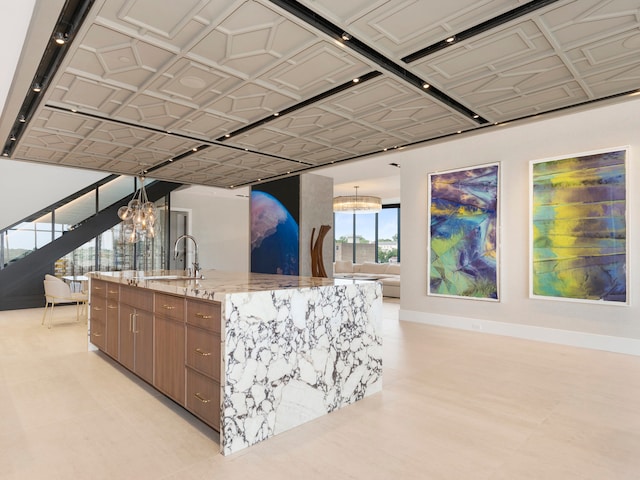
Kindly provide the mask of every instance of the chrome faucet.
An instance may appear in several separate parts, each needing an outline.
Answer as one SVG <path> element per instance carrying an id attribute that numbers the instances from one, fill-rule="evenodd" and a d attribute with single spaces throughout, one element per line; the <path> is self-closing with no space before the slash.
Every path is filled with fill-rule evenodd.
<path id="1" fill-rule="evenodd" d="M 198 245 L 194 237 L 188 234 L 184 234 L 176 239 L 174 246 L 174 259 L 177 259 L 179 254 L 178 249 L 178 245 L 181 239 L 188 239 L 192 240 L 194 245 L 195 251 L 193 266 L 193 276 L 198 279 L 199 275 L 200 269 L 198 257 Z M 188 275 L 191 275 L 190 271 Z"/>

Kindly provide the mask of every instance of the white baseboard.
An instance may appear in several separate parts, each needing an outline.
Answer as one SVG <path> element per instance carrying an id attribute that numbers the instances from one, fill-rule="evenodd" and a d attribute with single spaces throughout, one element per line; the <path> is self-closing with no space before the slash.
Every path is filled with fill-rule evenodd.
<path id="1" fill-rule="evenodd" d="M 405 321 L 491 334 L 507 336 L 524 339 L 612 352 L 640 356 L 640 339 L 618 337 L 534 326 L 463 317 L 452 316 L 400 309 L 399 318 Z"/>

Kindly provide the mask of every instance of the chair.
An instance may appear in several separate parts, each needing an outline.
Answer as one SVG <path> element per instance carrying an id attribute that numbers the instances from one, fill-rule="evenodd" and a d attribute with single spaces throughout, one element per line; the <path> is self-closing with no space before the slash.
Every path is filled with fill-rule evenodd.
<path id="1" fill-rule="evenodd" d="M 76 303 L 77 309 L 77 321 L 80 321 L 80 313 L 81 307 L 86 307 L 88 300 L 88 295 L 83 292 L 72 292 L 70 286 L 64 281 L 54 276 L 47 274 L 44 280 L 44 286 L 46 303 L 42 321 L 43 326 L 47 315 L 47 307 L 51 306 L 49 314 L 48 328 L 52 328 L 53 309 L 55 304 L 70 303 Z"/>

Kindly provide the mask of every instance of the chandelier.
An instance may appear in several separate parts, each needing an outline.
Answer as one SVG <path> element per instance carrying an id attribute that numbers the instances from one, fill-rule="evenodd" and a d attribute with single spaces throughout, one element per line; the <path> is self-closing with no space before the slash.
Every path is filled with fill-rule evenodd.
<path id="1" fill-rule="evenodd" d="M 153 238 L 155 234 L 154 226 L 157 215 L 157 210 L 155 204 L 149 201 L 144 184 L 145 177 L 138 177 L 140 186 L 126 206 L 119 207 L 118 216 L 124 223 L 124 238 L 130 243 L 134 243 L 143 238 Z"/>
<path id="2" fill-rule="evenodd" d="M 380 197 L 370 196 L 358 196 L 358 186 L 355 186 L 355 195 L 343 196 L 338 196 L 333 199 L 333 211 L 340 213 L 350 213 L 354 214 L 375 213 L 379 212 L 382 208 Z"/>

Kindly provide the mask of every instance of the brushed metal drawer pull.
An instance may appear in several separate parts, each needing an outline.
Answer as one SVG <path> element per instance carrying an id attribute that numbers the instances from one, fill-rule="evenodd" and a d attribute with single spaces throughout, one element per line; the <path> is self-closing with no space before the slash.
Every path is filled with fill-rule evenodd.
<path id="1" fill-rule="evenodd" d="M 109 290 L 108 293 L 114 294 L 119 292 L 116 290 Z"/>
<path id="2" fill-rule="evenodd" d="M 96 290 L 102 290 L 103 288 L 98 286 L 94 286 L 93 289 Z"/>
<path id="3" fill-rule="evenodd" d="M 205 404 L 211 402 L 211 400 L 209 399 L 204 398 L 200 393 L 196 392 L 194 395 L 199 401 Z"/>
<path id="4" fill-rule="evenodd" d="M 202 356 L 210 356 L 211 354 L 211 352 L 206 352 L 204 351 L 200 348 L 196 348 L 195 351 L 198 354 Z"/>
<path id="5" fill-rule="evenodd" d="M 163 304 L 162 307 L 163 308 L 167 310 L 172 310 L 176 308 L 176 307 L 171 305 Z"/>
<path id="6" fill-rule="evenodd" d="M 115 305 L 108 305 L 107 308 L 110 309 L 117 309 L 118 307 L 117 305 L 113 306 Z"/>
<path id="7" fill-rule="evenodd" d="M 96 311 L 102 311 L 102 308 L 94 306 L 93 309 Z"/>
<path id="8" fill-rule="evenodd" d="M 100 333 L 93 333 L 93 336 L 96 337 L 100 337 L 103 335 Z"/>
<path id="9" fill-rule="evenodd" d="M 211 319 L 212 317 L 212 315 L 208 315 L 201 313 L 197 313 L 196 312 L 195 317 L 203 319 Z"/>

